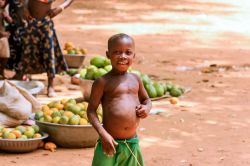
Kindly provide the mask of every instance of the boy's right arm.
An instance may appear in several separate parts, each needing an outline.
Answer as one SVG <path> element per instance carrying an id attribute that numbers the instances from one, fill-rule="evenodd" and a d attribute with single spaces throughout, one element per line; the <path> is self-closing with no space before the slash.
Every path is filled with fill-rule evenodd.
<path id="1" fill-rule="evenodd" d="M 96 110 L 100 103 L 102 95 L 103 97 L 104 84 L 104 80 L 101 79 L 103 78 L 98 78 L 93 84 L 91 92 L 91 94 L 88 107 L 87 110 L 87 115 L 90 122 L 96 130 L 100 136 L 103 147 L 103 149 L 104 153 L 110 156 L 113 156 L 116 152 L 115 147 L 117 144 L 113 138 L 103 127 L 99 120 L 97 115 Z"/>
<path id="2" fill-rule="evenodd" d="M 103 95 L 103 82 L 99 79 L 97 79 L 93 84 L 92 86 L 91 93 L 87 110 L 87 115 L 90 122 L 96 130 L 98 132 L 99 136 L 103 131 L 104 130 L 98 118 L 96 111 L 100 103 L 102 95 Z"/>

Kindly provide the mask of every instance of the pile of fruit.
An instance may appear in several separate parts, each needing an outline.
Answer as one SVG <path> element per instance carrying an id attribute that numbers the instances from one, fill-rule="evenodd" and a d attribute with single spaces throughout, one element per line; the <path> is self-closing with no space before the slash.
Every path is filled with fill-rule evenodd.
<path id="1" fill-rule="evenodd" d="M 29 126 L 22 126 L 20 125 L 15 128 L 5 128 L 0 126 L 0 139 L 26 139 L 37 138 L 41 138 L 42 136 L 39 132 L 39 126 L 35 125 Z"/>
<path id="2" fill-rule="evenodd" d="M 79 47 L 75 47 L 73 43 L 71 42 L 66 42 L 63 49 L 63 54 L 66 55 L 64 54 L 79 55 L 83 55 L 87 54 L 87 49 Z"/>
<path id="3" fill-rule="evenodd" d="M 58 124 L 77 125 L 85 125 L 89 124 L 89 121 L 87 115 L 87 109 L 88 103 L 84 101 L 85 102 L 75 103 L 77 102 L 73 99 L 63 99 L 60 101 L 54 101 L 42 107 L 42 110 L 35 113 L 35 120 L 37 120 L 41 122 L 45 122 Z M 97 110 L 98 117 L 101 123 L 102 123 L 102 109 L 100 105 Z"/>
<path id="4" fill-rule="evenodd" d="M 151 98 L 161 97 L 168 94 L 171 96 L 176 97 L 178 97 L 185 93 L 185 89 L 181 87 L 178 85 L 171 83 L 165 83 L 153 81 L 145 74 L 141 74 L 140 77 L 149 96 Z"/>
<path id="5" fill-rule="evenodd" d="M 97 79 L 97 78 L 102 76 L 109 72 L 112 68 L 110 60 L 102 56 L 96 56 L 90 59 L 90 65 L 80 71 L 80 78 L 83 79 L 93 80 Z"/>
<path id="6" fill-rule="evenodd" d="M 174 97 L 178 97 L 182 95 L 185 91 L 185 89 L 179 86 L 172 83 L 163 83 L 151 80 L 148 75 L 144 74 L 137 70 L 131 68 L 128 71 L 136 74 L 140 77 L 149 96 L 151 98 L 161 97 L 168 94 Z M 83 79 L 94 80 L 110 71 L 112 68 L 110 61 L 110 60 L 102 56 L 94 56 L 90 61 L 90 65 L 80 71 L 80 78 Z M 70 72 L 72 75 L 77 73 L 77 71 L 73 69 Z"/>

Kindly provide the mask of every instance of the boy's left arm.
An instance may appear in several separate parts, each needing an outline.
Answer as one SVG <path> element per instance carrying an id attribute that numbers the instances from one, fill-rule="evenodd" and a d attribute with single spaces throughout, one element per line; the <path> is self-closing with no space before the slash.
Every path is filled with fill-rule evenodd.
<path id="1" fill-rule="evenodd" d="M 151 99 L 149 97 L 140 78 L 138 76 L 139 86 L 139 93 L 138 93 L 140 101 L 141 104 L 137 106 L 136 107 L 136 115 L 141 118 L 146 118 L 148 115 L 152 107 Z"/>

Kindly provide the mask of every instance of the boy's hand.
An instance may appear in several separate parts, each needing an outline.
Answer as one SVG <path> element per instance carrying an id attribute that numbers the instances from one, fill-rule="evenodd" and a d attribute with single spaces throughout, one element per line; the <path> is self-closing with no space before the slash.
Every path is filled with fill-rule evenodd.
<path id="1" fill-rule="evenodd" d="M 51 18 L 55 17 L 57 15 L 62 12 L 62 8 L 58 7 L 57 8 L 51 9 L 48 14 L 50 17 Z"/>
<path id="2" fill-rule="evenodd" d="M 148 116 L 149 110 L 147 107 L 147 106 L 141 104 L 137 106 L 136 105 L 135 111 L 136 109 L 136 115 L 140 118 L 146 118 Z"/>
<path id="3" fill-rule="evenodd" d="M 103 149 L 104 154 L 105 154 L 109 157 L 113 157 L 116 152 L 115 146 L 119 145 L 118 144 L 113 138 L 110 134 L 106 133 L 102 136 L 101 137 L 101 141 Z"/>

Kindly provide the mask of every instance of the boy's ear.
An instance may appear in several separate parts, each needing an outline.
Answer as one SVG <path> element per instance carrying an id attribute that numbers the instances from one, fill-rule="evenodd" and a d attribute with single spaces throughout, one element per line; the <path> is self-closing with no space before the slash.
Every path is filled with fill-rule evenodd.
<path id="1" fill-rule="evenodd" d="M 110 59 L 109 54 L 108 50 L 107 52 L 106 50 L 106 56 L 109 60 Z"/>

